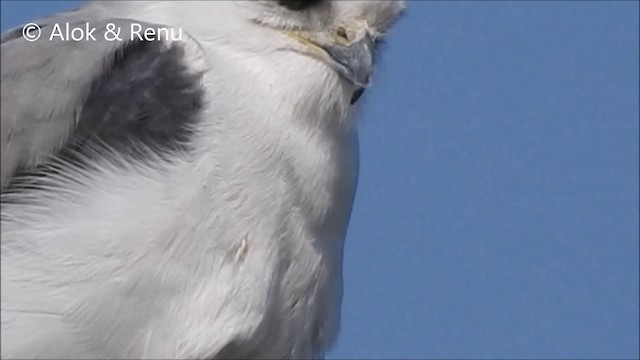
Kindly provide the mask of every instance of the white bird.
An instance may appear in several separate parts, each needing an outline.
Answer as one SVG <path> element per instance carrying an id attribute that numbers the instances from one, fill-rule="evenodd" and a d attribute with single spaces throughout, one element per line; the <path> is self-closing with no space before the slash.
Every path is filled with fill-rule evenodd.
<path id="1" fill-rule="evenodd" d="M 338 335 L 342 292 L 342 251 L 357 180 L 358 149 L 353 105 L 369 82 L 375 45 L 400 15 L 405 1 L 266 1 L 111 1 L 87 3 L 76 11 L 61 13 L 35 22 L 41 30 L 17 28 L 3 34 L 1 49 L 1 327 L 2 358 L 321 358 Z"/>

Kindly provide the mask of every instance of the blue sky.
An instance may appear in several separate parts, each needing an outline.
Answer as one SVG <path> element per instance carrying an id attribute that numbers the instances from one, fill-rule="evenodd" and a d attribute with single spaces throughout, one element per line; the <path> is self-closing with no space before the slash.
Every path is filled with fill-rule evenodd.
<path id="1" fill-rule="evenodd" d="M 387 39 L 374 87 L 367 92 L 361 124 L 361 178 L 345 251 L 345 292 L 341 337 L 330 358 L 639 358 L 638 263 L 639 195 L 638 2 L 411 1 L 406 15 Z M 53 11 L 72 8 L 80 1 L 2 2 L 2 31 Z"/>

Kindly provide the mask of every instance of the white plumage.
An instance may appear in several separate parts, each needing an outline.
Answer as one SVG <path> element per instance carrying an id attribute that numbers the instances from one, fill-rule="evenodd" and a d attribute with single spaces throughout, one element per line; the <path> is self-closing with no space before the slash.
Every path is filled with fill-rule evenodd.
<path id="1" fill-rule="evenodd" d="M 365 28 L 368 34 L 377 38 L 387 31 L 404 6 L 402 1 L 323 1 L 297 12 L 275 1 L 207 1 L 91 2 L 80 11 L 52 19 L 97 19 L 125 18 L 184 29 L 184 61 L 190 73 L 198 75 L 205 95 L 189 148 L 168 155 L 149 153 L 138 159 L 107 147 L 85 167 L 62 162 L 39 183 L 38 188 L 2 193 L 2 357 L 119 358 L 306 358 L 321 356 L 335 342 L 340 322 L 342 250 L 357 180 L 357 139 L 350 101 L 359 84 L 347 74 L 340 74 L 319 47 L 326 38 L 338 43 Z M 3 184 L 14 176 L 21 159 L 4 157 L 23 145 L 3 135 Z M 54 156 L 65 136 L 36 143 L 43 148 L 29 152 Z M 19 126 L 5 121 L 5 86 L 3 82 L 3 133 Z M 23 118 L 17 120 L 31 138 L 39 136 Z M 44 163 L 45 155 L 22 161 L 32 166 Z M 348 33 L 345 39 L 336 39 L 340 27 Z M 19 63 L 13 62 L 13 72 L 20 73 Z M 3 60 L 3 80 L 8 70 Z"/>

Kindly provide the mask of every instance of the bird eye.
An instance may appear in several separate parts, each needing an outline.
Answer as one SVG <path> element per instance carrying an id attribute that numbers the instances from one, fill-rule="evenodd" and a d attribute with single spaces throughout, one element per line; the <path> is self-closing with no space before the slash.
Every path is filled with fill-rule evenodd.
<path id="1" fill-rule="evenodd" d="M 290 10 L 297 11 L 299 11 L 307 9 L 315 5 L 320 2 L 322 1 L 320 0 L 278 0 L 278 4 Z"/>

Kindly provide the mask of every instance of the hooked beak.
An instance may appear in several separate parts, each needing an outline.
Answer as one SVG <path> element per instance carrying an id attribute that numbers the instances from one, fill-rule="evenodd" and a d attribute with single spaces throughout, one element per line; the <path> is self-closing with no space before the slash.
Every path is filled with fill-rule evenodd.
<path id="1" fill-rule="evenodd" d="M 352 105 L 356 103 L 370 83 L 370 78 L 373 71 L 374 39 L 370 31 L 367 27 L 361 27 L 350 34 L 343 27 L 340 30 L 341 35 L 335 35 L 330 37 L 325 35 L 299 31 L 293 32 L 290 35 L 309 47 L 308 54 L 326 63 L 340 75 L 344 79 L 354 85 L 354 90 L 351 100 Z"/>

